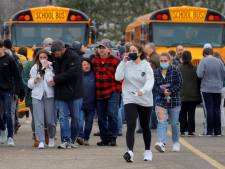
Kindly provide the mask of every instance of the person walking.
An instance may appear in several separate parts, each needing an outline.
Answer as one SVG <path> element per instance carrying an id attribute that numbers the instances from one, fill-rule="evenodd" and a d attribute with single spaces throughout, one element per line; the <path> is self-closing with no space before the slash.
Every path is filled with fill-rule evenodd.
<path id="1" fill-rule="evenodd" d="M 121 89 L 121 83 L 115 80 L 115 75 L 116 69 L 120 61 L 110 54 L 111 48 L 111 42 L 107 39 L 103 39 L 98 46 L 98 52 L 92 60 L 92 62 L 94 69 L 96 81 L 96 93 L 98 120 L 101 141 L 96 144 L 99 146 L 116 146 L 116 141 L 118 133 L 118 124 L 117 126 L 118 116 L 119 104 Z"/>
<path id="2" fill-rule="evenodd" d="M 87 58 L 83 58 L 82 60 L 83 80 L 83 84 L 85 89 L 84 93 L 83 102 L 81 110 L 80 119 L 80 129 L 79 136 L 77 139 L 78 144 L 83 145 L 89 145 L 89 141 L 90 135 L 92 129 L 94 116 L 95 114 L 95 106 L 96 108 L 95 99 L 95 74 L 94 74 L 92 65 L 91 60 Z"/>
<path id="3" fill-rule="evenodd" d="M 133 154 L 134 141 L 134 137 L 137 117 L 139 116 L 140 122 L 141 127 L 143 131 L 143 137 L 145 145 L 144 160 L 147 161 L 152 161 L 152 153 L 150 149 L 151 141 L 151 136 L 150 125 L 149 125 L 151 113 L 151 108 L 153 105 L 153 99 L 152 90 L 154 83 L 154 76 L 153 71 L 149 63 L 145 60 L 145 56 L 143 52 L 142 47 L 136 44 L 130 46 L 129 54 L 124 56 L 124 58 L 121 62 L 117 68 L 115 76 L 116 80 L 120 81 L 123 80 L 122 89 L 126 120 L 127 124 L 126 143 L 127 143 L 128 151 L 123 155 L 124 159 L 128 162 L 133 162 L 134 152 Z"/>
<path id="4" fill-rule="evenodd" d="M 33 54 L 32 59 L 31 61 L 27 61 L 24 65 L 22 73 L 22 80 L 25 87 L 25 105 L 30 108 L 30 110 L 32 118 L 31 125 L 33 136 L 33 141 L 34 139 L 33 145 L 34 147 L 38 147 L 39 143 L 39 142 L 36 137 L 35 132 L 34 118 L 33 114 L 32 99 L 31 94 L 31 90 L 28 86 L 28 81 L 30 77 L 30 71 L 33 66 L 35 63 L 35 61 L 34 61 L 37 54 L 37 52 L 41 50 L 41 48 L 35 48 Z"/>
<path id="5" fill-rule="evenodd" d="M 16 62 L 13 57 L 7 54 L 4 50 L 4 44 L 2 40 L 0 40 L 0 102 L 2 103 L 3 111 L 0 111 L 1 113 L 0 117 L 1 116 L 3 120 L 1 120 L 0 129 L 1 137 L 0 142 L 4 144 L 6 140 L 9 147 L 10 146 L 15 146 L 14 139 L 13 140 L 14 133 L 13 118 L 11 108 L 12 101 L 12 97 L 18 98 L 18 96 L 20 93 L 20 81 L 21 81 L 20 77 L 20 73 Z M 5 124 L 7 127 L 7 131 L 6 130 Z M 7 137 L 7 133 L 8 130 L 8 135 Z M 13 92 L 14 96 L 12 94 Z"/>
<path id="6" fill-rule="evenodd" d="M 155 79 L 155 83 L 154 88 L 156 95 L 156 112 L 158 121 L 157 130 L 157 141 L 155 145 L 156 150 L 160 152 L 165 152 L 166 150 L 167 130 L 168 120 L 171 125 L 172 131 L 172 142 L 173 144 L 172 151 L 179 152 L 180 150 L 180 145 L 179 140 L 180 132 L 179 113 L 180 115 L 181 104 L 180 91 L 182 83 L 182 79 L 180 71 L 171 65 L 171 58 L 169 54 L 167 53 L 162 53 L 160 56 L 160 68 L 156 69 L 154 73 Z"/>
<path id="7" fill-rule="evenodd" d="M 78 147 L 75 144 L 75 143 L 79 133 L 79 121 L 80 117 L 79 116 L 81 109 L 82 104 L 83 90 L 82 69 L 80 57 L 71 49 L 65 47 L 65 42 L 58 40 L 54 41 L 51 48 L 52 53 L 56 59 L 54 59 L 53 64 L 54 71 L 55 75 L 52 80 L 48 82 L 50 86 L 54 86 L 55 92 L 56 109 L 59 113 L 59 117 L 61 134 L 61 143 L 58 147 L 59 149 L 74 148 Z M 69 125 L 69 123 L 71 117 L 71 121 Z"/>
<path id="8" fill-rule="evenodd" d="M 42 150 L 45 146 L 45 131 L 44 133 L 45 125 L 45 121 L 47 122 L 46 123 L 49 135 L 49 142 L 48 146 L 50 147 L 54 147 L 55 143 L 54 143 L 56 131 L 55 120 L 55 116 L 54 95 L 54 89 L 52 86 L 48 85 L 48 81 L 52 80 L 54 76 L 53 69 L 51 62 L 48 61 L 48 57 L 49 53 L 45 50 L 40 50 L 37 54 L 34 61 L 35 63 L 31 69 L 30 72 L 30 78 L 28 81 L 28 87 L 33 90 L 32 91 L 32 103 L 35 128 L 35 135 L 36 135 L 39 142 L 38 148 Z"/>

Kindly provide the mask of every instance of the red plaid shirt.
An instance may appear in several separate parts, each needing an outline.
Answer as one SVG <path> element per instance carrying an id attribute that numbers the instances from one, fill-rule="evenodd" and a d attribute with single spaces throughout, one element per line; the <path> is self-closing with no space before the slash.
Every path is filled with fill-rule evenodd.
<path id="1" fill-rule="evenodd" d="M 96 55 L 93 59 L 92 61 L 96 79 L 96 98 L 99 99 L 105 99 L 110 98 L 112 93 L 115 91 L 119 93 L 121 93 L 121 82 L 116 81 L 115 78 L 115 72 L 117 67 L 119 63 L 119 60 L 112 56 L 111 55 L 107 58 L 102 59 L 99 55 Z"/>

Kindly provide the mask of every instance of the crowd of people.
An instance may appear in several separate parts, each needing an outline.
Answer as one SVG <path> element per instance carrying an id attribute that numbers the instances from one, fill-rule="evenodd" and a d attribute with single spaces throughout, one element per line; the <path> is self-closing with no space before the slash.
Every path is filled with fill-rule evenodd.
<path id="1" fill-rule="evenodd" d="M 158 54 L 154 43 L 139 44 L 127 43 L 119 49 L 121 55 L 116 57 L 111 54 L 112 47 L 110 40 L 104 39 L 98 43 L 94 54 L 88 58 L 83 57 L 86 47 L 76 40 L 71 44 L 66 44 L 62 41 L 46 38 L 41 46 L 34 49 L 32 60 L 28 60 L 26 48 L 22 47 L 18 52 L 14 51 L 10 40 L 0 40 L 0 143 L 15 147 L 14 136 L 18 128 L 17 108 L 19 100 L 25 100 L 26 105 L 30 110 L 32 117 L 33 146 L 43 150 L 46 146 L 55 147 L 56 128 L 58 121 L 60 126 L 60 138 L 61 142 L 58 146 L 59 149 L 77 148 L 77 144 L 88 146 L 94 118 L 97 113 L 100 139 L 96 146 L 117 146 L 117 136 L 122 135 L 123 121 L 127 123 L 126 138 L 127 151 L 122 157 L 128 162 L 134 162 L 134 146 L 136 125 L 143 136 L 145 148 L 143 161 L 151 161 L 153 157 L 151 149 L 151 129 L 156 129 L 157 141 L 155 145 L 156 150 L 162 153 L 166 151 L 167 137 L 167 126 L 171 124 L 172 132 L 172 151 L 180 152 L 179 136 L 195 136 L 195 114 L 196 106 L 202 103 L 204 112 L 203 131 L 199 136 L 220 136 L 224 133 L 225 119 L 224 115 L 225 77 L 225 69 L 223 61 L 219 54 L 213 50 L 211 44 L 205 44 L 203 48 L 203 58 L 196 68 L 192 63 L 192 53 L 180 45 L 174 51 Z"/>

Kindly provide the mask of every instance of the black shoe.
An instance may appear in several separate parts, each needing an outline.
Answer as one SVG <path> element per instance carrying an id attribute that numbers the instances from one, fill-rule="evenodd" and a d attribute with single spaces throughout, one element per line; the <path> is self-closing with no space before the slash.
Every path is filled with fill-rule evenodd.
<path id="1" fill-rule="evenodd" d="M 120 133 L 119 132 L 118 136 L 122 136 L 124 134 Z"/>
<path id="2" fill-rule="evenodd" d="M 99 141 L 101 142 L 97 142 L 97 146 L 109 146 L 109 143 L 107 142 Z"/>
<path id="3" fill-rule="evenodd" d="M 143 133 L 142 129 L 139 129 L 135 132 L 139 134 Z"/>
<path id="4" fill-rule="evenodd" d="M 100 136 L 100 132 L 97 132 L 92 135 L 96 136 Z"/>
<path id="5" fill-rule="evenodd" d="M 192 132 L 189 132 L 188 135 L 190 137 L 192 137 L 196 135 Z"/>
<path id="6" fill-rule="evenodd" d="M 111 146 L 117 146 L 116 141 L 110 141 L 108 145 Z"/>
<path id="7" fill-rule="evenodd" d="M 181 137 L 185 137 L 185 132 L 181 132 L 180 135 Z"/>
<path id="8" fill-rule="evenodd" d="M 218 133 L 214 133 L 214 136 L 217 137 L 221 137 L 222 136 L 221 133 L 222 132 Z"/>

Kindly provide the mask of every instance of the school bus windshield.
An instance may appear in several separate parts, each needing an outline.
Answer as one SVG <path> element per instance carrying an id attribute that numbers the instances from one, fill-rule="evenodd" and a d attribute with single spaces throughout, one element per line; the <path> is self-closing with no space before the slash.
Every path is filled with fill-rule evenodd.
<path id="1" fill-rule="evenodd" d="M 224 25 L 220 24 L 193 24 L 187 23 L 189 24 L 181 23 L 152 23 L 153 38 L 153 42 L 158 46 L 176 46 L 180 44 L 184 46 L 201 47 L 207 42 L 209 42 L 215 47 L 220 47 L 224 45 L 224 41 L 223 36 Z"/>
<path id="2" fill-rule="evenodd" d="M 41 44 L 46 37 L 50 37 L 54 39 L 58 39 L 62 40 L 67 43 L 70 43 L 76 40 L 82 42 L 83 44 L 87 44 L 86 33 L 87 33 L 86 28 L 86 24 L 67 24 L 69 23 L 64 24 L 60 23 L 61 24 L 37 24 L 39 23 L 31 24 L 25 24 L 17 23 L 12 26 L 12 40 L 14 45 L 19 47 L 22 46 L 31 46 Z"/>

